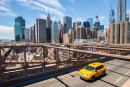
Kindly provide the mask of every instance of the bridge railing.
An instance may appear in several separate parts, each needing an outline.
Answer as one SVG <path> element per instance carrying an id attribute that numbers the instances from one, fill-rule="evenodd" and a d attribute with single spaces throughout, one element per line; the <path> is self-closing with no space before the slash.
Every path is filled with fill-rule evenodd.
<path id="1" fill-rule="evenodd" d="M 64 71 L 75 68 L 82 67 L 86 65 L 91 62 L 97 61 L 101 61 L 109 58 L 113 58 L 126 60 L 130 60 L 130 58 L 126 56 L 117 55 L 101 53 L 89 51 L 81 50 L 77 49 L 73 49 L 61 47 L 46 45 L 21 45 L 19 46 L 1 46 L 0 49 L 0 84 L 3 84 L 8 83 L 8 85 L 10 81 L 12 81 L 14 82 L 19 80 L 20 82 L 20 79 L 31 79 L 43 76 L 50 74 L 58 73 L 59 72 Z M 9 55 L 8 53 L 7 59 L 5 55 L 10 49 L 12 49 L 10 53 Z"/>

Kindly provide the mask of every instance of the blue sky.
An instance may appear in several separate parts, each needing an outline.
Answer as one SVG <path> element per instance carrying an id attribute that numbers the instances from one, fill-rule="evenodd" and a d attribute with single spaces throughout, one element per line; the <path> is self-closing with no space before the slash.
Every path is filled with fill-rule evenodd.
<path id="1" fill-rule="evenodd" d="M 28 28 L 33 25 L 34 25 L 37 18 L 41 18 L 46 19 L 46 15 L 49 13 L 51 17 L 52 21 L 57 21 L 60 19 L 63 24 L 63 17 L 64 15 L 71 16 L 73 20 L 73 22 L 77 21 L 81 21 L 82 22 L 87 20 L 87 18 L 94 18 L 94 22 L 95 20 L 95 16 L 98 15 L 99 17 L 99 19 L 102 25 L 105 25 L 105 28 L 108 28 L 109 24 L 109 11 L 111 8 L 111 4 L 112 2 L 112 7 L 115 11 L 115 17 L 116 19 L 117 7 L 117 0 L 0 0 L 0 39 L 14 39 L 14 20 L 17 16 L 21 16 L 25 19 L 26 23 L 26 28 Z M 130 12 L 130 6 L 128 3 L 130 3 L 130 0 L 127 0 L 127 9 L 125 10 Z"/>

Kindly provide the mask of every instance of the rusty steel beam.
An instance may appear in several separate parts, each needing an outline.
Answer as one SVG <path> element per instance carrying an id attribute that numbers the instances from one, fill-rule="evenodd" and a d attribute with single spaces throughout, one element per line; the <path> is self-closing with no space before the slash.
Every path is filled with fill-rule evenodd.
<path id="1" fill-rule="evenodd" d="M 71 47 L 74 46 L 78 47 L 91 48 L 102 49 L 109 50 L 113 50 L 126 51 L 130 51 L 130 46 L 123 47 L 119 46 L 115 47 L 117 46 L 113 46 L 113 47 L 107 45 L 107 46 L 100 45 L 102 46 L 98 45 L 87 45 L 89 46 L 81 45 L 70 45 Z M 60 46 L 56 45 L 59 47 L 62 47 Z M 95 48 L 95 46 L 96 46 L 96 47 Z"/>
<path id="2" fill-rule="evenodd" d="M 43 45 L 47 47 L 54 48 L 64 50 L 72 51 L 75 52 L 84 53 L 92 55 L 102 56 L 106 57 L 110 57 L 118 59 L 128 59 L 129 61 L 130 58 L 125 56 L 118 55 L 110 54 L 101 53 L 88 51 L 81 50 L 75 49 L 66 48 L 53 46 L 47 45 Z M 29 47 L 27 46 L 13 46 L 15 47 L 19 47 L 23 48 L 24 47 Z M 31 47 L 38 47 L 36 46 L 28 46 Z M 5 48 L 7 47 L 11 47 L 9 46 L 5 46 Z M 42 46 L 37 46 L 40 47 Z"/>
<path id="3" fill-rule="evenodd" d="M 114 59 L 114 58 L 117 59 L 121 59 L 124 60 L 122 59 L 126 60 L 130 60 L 130 57 L 126 56 L 119 55 L 111 54 L 101 53 L 97 52 L 87 51 L 75 49 L 65 48 L 61 47 L 57 47 L 48 45 L 43 45 L 51 48 L 57 48 L 58 49 L 71 51 L 76 52 L 88 54 L 93 55 L 106 57 L 110 57 Z"/>
<path id="4" fill-rule="evenodd" d="M 117 48 L 113 48 L 101 47 L 88 46 L 75 45 L 71 45 L 74 46 L 87 48 L 94 48 L 99 49 L 112 50 L 125 51 L 130 51 L 130 49 Z"/>
<path id="5" fill-rule="evenodd" d="M 91 46 L 104 47 L 117 48 L 121 48 L 130 49 L 130 45 L 110 45 L 98 44 L 84 44 L 82 45 L 78 45 L 81 46 Z"/>

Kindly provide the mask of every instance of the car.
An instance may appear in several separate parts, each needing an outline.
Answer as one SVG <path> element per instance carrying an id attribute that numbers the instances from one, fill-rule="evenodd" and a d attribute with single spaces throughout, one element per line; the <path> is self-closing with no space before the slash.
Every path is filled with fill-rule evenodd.
<path id="1" fill-rule="evenodd" d="M 92 82 L 96 80 L 94 79 L 100 76 L 104 76 L 106 72 L 106 68 L 104 64 L 99 62 L 93 62 L 95 63 L 91 63 L 89 64 L 79 71 L 79 75 L 81 79 L 88 80 L 92 81 Z"/>

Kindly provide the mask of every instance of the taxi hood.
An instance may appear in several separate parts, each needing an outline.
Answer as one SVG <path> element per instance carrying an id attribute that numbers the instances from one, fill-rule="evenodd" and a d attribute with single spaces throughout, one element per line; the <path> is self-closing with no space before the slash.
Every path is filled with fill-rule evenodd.
<path id="1" fill-rule="evenodd" d="M 87 70 L 83 68 L 83 69 L 80 70 L 81 73 L 89 75 L 93 73 L 92 71 Z"/>

